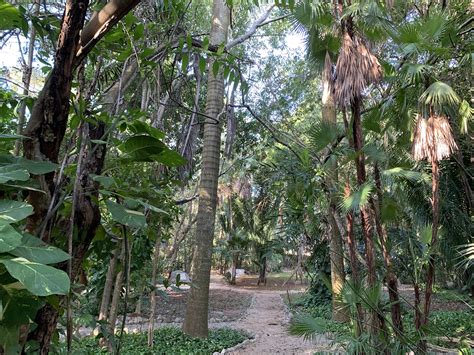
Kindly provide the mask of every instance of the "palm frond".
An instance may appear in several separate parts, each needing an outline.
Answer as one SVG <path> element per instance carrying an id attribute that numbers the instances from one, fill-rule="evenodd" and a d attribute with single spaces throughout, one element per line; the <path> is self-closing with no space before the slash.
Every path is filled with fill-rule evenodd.
<path id="1" fill-rule="evenodd" d="M 292 320 L 289 329 L 289 333 L 292 335 L 301 336 L 305 339 L 311 339 L 318 334 L 323 334 L 326 330 L 328 325 L 326 320 L 322 318 L 318 318 L 307 315 L 296 315 Z"/>
<path id="2" fill-rule="evenodd" d="M 433 115 L 426 119 L 418 115 L 415 131 L 412 149 L 413 158 L 416 160 L 421 160 L 426 159 L 431 162 L 431 161 L 435 160 L 439 161 L 450 156 L 452 152 L 458 149 L 457 145 L 453 136 L 448 118 L 445 116 L 441 116 Z"/>
<path id="3" fill-rule="evenodd" d="M 370 51 L 366 43 L 360 38 L 356 36 L 352 37 L 347 33 L 345 33 L 336 66 L 335 94 L 335 98 L 339 105 L 343 106 L 349 102 L 354 98 L 360 96 L 363 90 L 370 84 L 379 81 L 382 76 L 381 66 L 378 60 Z"/>
<path id="4" fill-rule="evenodd" d="M 403 66 L 401 72 L 405 81 L 412 84 L 415 83 L 419 83 L 423 81 L 425 77 L 431 73 L 433 69 L 431 65 L 425 64 L 416 64 L 418 63 L 412 64 L 411 63 Z"/>
<path id="5" fill-rule="evenodd" d="M 342 207 L 345 212 L 354 211 L 359 211 L 361 207 L 365 206 L 368 202 L 370 196 L 374 188 L 374 184 L 370 182 L 366 182 L 366 183 L 360 186 L 350 195 L 344 198 L 342 203 Z"/>
<path id="6" fill-rule="evenodd" d="M 445 105 L 454 105 L 460 103 L 460 98 L 452 88 L 447 84 L 441 81 L 437 81 L 430 85 L 420 97 L 419 100 L 422 103 L 426 105 L 430 105 L 436 108 L 440 108 Z"/>

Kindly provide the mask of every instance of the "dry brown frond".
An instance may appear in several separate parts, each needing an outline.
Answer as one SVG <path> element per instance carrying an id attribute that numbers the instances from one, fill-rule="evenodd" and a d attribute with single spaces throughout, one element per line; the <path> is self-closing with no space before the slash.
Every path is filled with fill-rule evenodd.
<path id="1" fill-rule="evenodd" d="M 458 149 L 457 145 L 454 139 L 448 118 L 444 116 L 433 115 L 426 119 L 418 115 L 416 124 L 413 144 L 412 149 L 412 153 L 415 160 L 421 160 L 426 159 L 431 162 L 434 159 L 438 161 L 448 157 L 453 152 Z"/>
<path id="2" fill-rule="evenodd" d="M 342 106 L 348 103 L 354 98 L 360 96 L 362 92 L 368 85 L 381 79 L 382 73 L 380 65 L 377 58 L 372 54 L 363 40 L 355 35 L 351 38 L 349 34 L 345 32 L 339 56 L 336 65 L 335 96 L 337 103 Z"/>

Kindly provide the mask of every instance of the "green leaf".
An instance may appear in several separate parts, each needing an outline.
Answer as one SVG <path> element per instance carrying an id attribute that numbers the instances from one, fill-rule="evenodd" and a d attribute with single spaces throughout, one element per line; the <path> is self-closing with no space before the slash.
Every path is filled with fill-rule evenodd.
<path id="1" fill-rule="evenodd" d="M 18 164 L 26 169 L 29 173 L 37 175 L 49 173 L 55 171 L 59 166 L 60 165 L 47 161 L 36 161 L 30 160 L 23 158 L 18 158 L 17 163 Z"/>
<path id="2" fill-rule="evenodd" d="M 150 162 L 154 161 L 153 156 L 156 156 L 166 149 L 166 145 L 159 140 L 151 136 L 145 135 L 137 135 L 129 138 L 117 148 L 128 155 L 134 160 L 138 162 Z"/>
<path id="3" fill-rule="evenodd" d="M 10 251 L 10 254 L 14 255 L 18 257 L 22 257 L 31 261 L 43 264 L 53 264 L 68 260 L 70 258 L 69 254 L 58 248 L 46 244 L 39 239 L 29 234 L 25 233 L 22 238 L 21 245 Z"/>
<path id="4" fill-rule="evenodd" d="M 144 214 L 138 211 L 131 210 L 127 209 L 121 205 L 110 200 L 107 200 L 106 203 L 108 209 L 112 216 L 113 220 L 121 224 L 134 228 L 142 228 L 146 227 L 146 218 Z"/>
<path id="5" fill-rule="evenodd" d="M 431 225 L 427 225 L 423 227 L 419 233 L 419 238 L 420 242 L 426 245 L 430 244 L 431 243 L 432 235 L 432 227 Z"/>
<path id="6" fill-rule="evenodd" d="M 199 60 L 199 69 L 202 75 L 203 73 L 204 75 L 206 68 L 206 59 L 202 57 L 200 57 Z"/>
<path id="7" fill-rule="evenodd" d="M 156 161 L 170 167 L 176 167 L 181 166 L 186 164 L 187 160 L 174 150 L 167 149 L 158 155 L 154 157 Z"/>
<path id="8" fill-rule="evenodd" d="M 20 135 L 10 134 L 0 134 L 0 140 L 10 140 L 23 139 L 27 139 L 28 137 Z"/>
<path id="9" fill-rule="evenodd" d="M 202 49 L 205 51 L 207 51 L 209 47 L 209 37 L 205 36 L 207 37 L 204 37 L 202 44 Z"/>
<path id="10" fill-rule="evenodd" d="M 113 178 L 108 176 L 94 175 L 91 174 L 92 177 L 94 181 L 99 182 L 99 184 L 108 189 L 113 185 L 116 185 L 115 179 Z"/>
<path id="11" fill-rule="evenodd" d="M 465 100 L 463 100 L 460 105 L 459 110 L 459 124 L 460 130 L 462 134 L 467 134 L 468 132 L 468 125 L 472 118 L 474 111 L 474 109 L 471 108 L 469 103 Z"/>
<path id="12" fill-rule="evenodd" d="M 349 196 L 343 199 L 343 207 L 345 211 L 359 211 L 362 206 L 366 205 L 371 194 L 373 189 L 373 184 L 369 182 L 362 185 Z"/>
<path id="13" fill-rule="evenodd" d="M 16 164 L 12 164 L 14 165 L 0 166 L 0 183 L 5 183 L 9 181 L 26 181 L 29 179 L 29 175 L 28 171 L 22 168 Z"/>
<path id="14" fill-rule="evenodd" d="M 183 53 L 182 56 L 182 64 L 181 68 L 184 74 L 185 73 L 186 73 L 188 68 L 189 60 L 189 54 L 187 53 Z"/>
<path id="15" fill-rule="evenodd" d="M 9 224 L 17 222 L 27 217 L 33 213 L 33 207 L 25 202 L 21 202 L 9 200 L 0 200 L 0 224 Z"/>
<path id="16" fill-rule="evenodd" d="M 139 120 L 136 120 L 131 123 L 128 123 L 127 128 L 129 131 L 137 135 L 140 134 L 147 134 L 159 140 L 163 139 L 165 136 L 164 132 L 158 129 L 151 126 L 144 122 Z"/>
<path id="17" fill-rule="evenodd" d="M 213 62 L 212 67 L 212 72 L 214 76 L 218 76 L 217 75 L 219 71 L 220 64 L 217 60 Z"/>
<path id="18" fill-rule="evenodd" d="M 427 105 L 432 105 L 438 108 L 444 105 L 454 105 L 460 102 L 460 98 L 452 88 L 447 84 L 441 81 L 437 81 L 429 86 L 421 96 L 420 95 L 419 101 Z"/>
<path id="19" fill-rule="evenodd" d="M 25 34 L 28 30 L 28 23 L 24 17 L 18 9 L 10 4 L 0 0 L 0 30 L 9 30 L 17 28 L 22 29 Z"/>
<path id="20" fill-rule="evenodd" d="M 6 224 L 4 225 L 0 225 L 0 253 L 4 253 L 12 250 L 21 245 L 22 235 L 18 232 L 11 225 Z"/>
<path id="21" fill-rule="evenodd" d="M 18 257 L 20 258 L 6 259 L 0 259 L 0 263 L 4 265 L 9 273 L 23 284 L 28 291 L 37 296 L 46 296 L 56 294 L 60 294 L 64 295 L 69 292 L 70 284 L 69 278 L 65 272 L 50 266 L 32 262 L 24 258 Z"/>

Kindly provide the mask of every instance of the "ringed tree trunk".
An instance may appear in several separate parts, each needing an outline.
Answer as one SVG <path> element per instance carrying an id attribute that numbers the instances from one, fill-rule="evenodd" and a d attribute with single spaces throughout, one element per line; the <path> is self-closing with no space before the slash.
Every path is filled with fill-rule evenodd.
<path id="1" fill-rule="evenodd" d="M 215 218 L 217 199 L 217 190 L 219 171 L 221 136 L 221 117 L 223 112 L 224 82 L 221 70 L 215 76 L 212 69 L 213 60 L 209 64 L 206 109 L 207 118 L 204 123 L 204 130 L 201 178 L 199 189 L 199 198 L 196 233 L 196 245 L 193 258 L 192 281 L 195 286 L 189 292 L 183 329 L 185 333 L 191 336 L 204 338 L 208 336 L 208 315 L 209 289 L 213 240 L 214 236 Z M 210 44 L 218 46 L 227 42 L 227 37 L 230 20 L 230 12 L 224 0 L 213 0 L 212 21 L 210 36 Z"/>
<path id="2" fill-rule="evenodd" d="M 334 213 L 336 213 L 336 198 L 333 192 L 338 180 L 337 173 L 337 166 L 335 162 L 329 167 L 328 176 L 326 182 L 329 187 L 329 201 L 328 218 L 331 229 L 329 246 L 330 252 L 331 279 L 332 297 L 332 316 L 333 320 L 343 322 L 348 321 L 348 314 L 344 311 L 342 303 L 340 299 L 341 292 L 345 281 L 344 262 L 344 254 L 341 236 L 338 229 L 336 220 L 334 218 Z M 322 76 L 322 85 L 323 89 L 322 98 L 322 121 L 334 127 L 337 123 L 336 110 L 333 90 L 332 63 L 328 52 L 326 52 L 325 64 Z"/>

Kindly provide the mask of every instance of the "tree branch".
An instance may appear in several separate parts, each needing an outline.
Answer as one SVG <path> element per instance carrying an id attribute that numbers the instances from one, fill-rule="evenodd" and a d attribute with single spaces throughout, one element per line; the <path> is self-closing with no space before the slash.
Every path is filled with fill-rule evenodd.
<path id="1" fill-rule="evenodd" d="M 263 13 L 250 27 L 246 33 L 239 37 L 229 42 L 225 47 L 226 51 L 237 45 L 242 43 L 251 37 L 257 30 L 257 29 L 265 24 L 273 22 L 278 20 L 282 18 L 277 18 L 277 19 L 265 22 L 268 17 L 273 9 L 275 5 L 273 4 L 266 9 Z"/>

